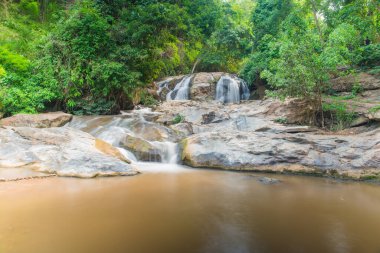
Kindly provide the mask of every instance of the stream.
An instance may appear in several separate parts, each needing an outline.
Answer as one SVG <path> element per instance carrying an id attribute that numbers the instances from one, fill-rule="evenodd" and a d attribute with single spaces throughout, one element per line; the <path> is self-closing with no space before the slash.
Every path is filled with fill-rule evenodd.
<path id="1" fill-rule="evenodd" d="M 119 253 L 143 253 L 198 252 L 202 253 L 223 252 L 229 253 L 262 252 L 338 252 L 380 252 L 380 186 L 353 182 L 340 182 L 329 179 L 243 172 L 232 172 L 213 170 L 198 170 L 175 164 L 151 163 L 138 163 L 142 174 L 132 177 L 99 178 L 88 180 L 58 177 L 0 183 L 0 253 L 52 253 L 83 252 L 102 253 L 106 252 Z M 265 181 L 266 177 L 274 178 L 281 181 Z"/>

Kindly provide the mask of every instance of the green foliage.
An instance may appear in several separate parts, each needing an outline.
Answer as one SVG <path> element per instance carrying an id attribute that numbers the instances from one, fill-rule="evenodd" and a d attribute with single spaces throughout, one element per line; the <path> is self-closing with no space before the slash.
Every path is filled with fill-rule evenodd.
<path id="1" fill-rule="evenodd" d="M 103 99 L 96 99 L 92 98 L 88 98 L 79 100 L 74 102 L 75 101 L 70 100 L 69 106 L 70 106 L 68 111 L 73 114 L 76 115 L 104 115 L 111 114 L 115 113 L 115 105 L 116 107 L 115 101 L 111 101 Z"/>
<path id="2" fill-rule="evenodd" d="M 380 20 L 380 7 L 378 1 L 314 0 L 301 1 L 259 0 L 255 2 L 251 0 L 165 0 L 103 1 L 99 0 L 59 1 L 20 0 L 3 2 L 0 12 L 0 101 L 8 114 L 20 112 L 39 112 L 53 106 L 80 114 L 113 113 L 136 104 L 154 105 L 156 101 L 146 90 L 148 85 L 158 78 L 169 75 L 185 74 L 193 71 L 220 71 L 237 72 L 252 85 L 259 82 L 273 89 L 267 93 L 281 97 L 292 96 L 304 98 L 313 102 L 316 110 L 321 111 L 320 97 L 322 93 L 329 90 L 327 81 L 332 74 L 337 75 L 336 67 L 359 65 L 364 68 L 371 67 L 375 72 L 380 58 L 379 40 Z M 361 92 L 360 87 L 353 87 L 352 96 Z M 371 44 L 365 47 L 364 42 L 368 36 Z"/>
<path id="3" fill-rule="evenodd" d="M 357 116 L 356 113 L 352 112 L 351 111 L 347 109 L 347 107 L 346 103 L 338 101 L 333 101 L 330 103 L 323 103 L 323 111 L 328 115 L 330 115 L 330 129 L 333 130 L 338 131 L 336 130 L 341 130 L 350 126 Z"/>
<path id="4" fill-rule="evenodd" d="M 351 90 L 352 96 L 356 97 L 354 96 L 356 96 L 362 92 L 363 92 L 363 88 L 359 83 L 355 83 L 352 88 L 352 92 Z"/>
<path id="5" fill-rule="evenodd" d="M 379 105 L 372 107 L 369 111 L 369 112 L 374 113 L 378 112 L 379 110 L 380 112 L 380 105 Z"/>
<path id="6" fill-rule="evenodd" d="M 358 56 L 358 61 L 359 65 L 364 66 L 379 66 L 380 64 L 380 44 L 370 44 L 359 49 L 360 53 Z"/>
<path id="7" fill-rule="evenodd" d="M 179 114 L 178 114 L 173 118 L 172 123 L 173 124 L 177 124 L 182 123 L 185 119 L 185 117 L 183 115 Z"/>
<path id="8" fill-rule="evenodd" d="M 287 124 L 287 118 L 281 118 L 283 117 L 279 118 L 276 118 L 274 121 L 277 123 L 283 124 Z"/>
<path id="9" fill-rule="evenodd" d="M 0 78 L 6 75 L 6 72 L 4 68 L 0 65 Z"/>
<path id="10" fill-rule="evenodd" d="M 37 74 L 35 77 L 29 78 L 13 73 L 9 73 L 4 77 L 0 79 L 0 103 L 4 106 L 3 111 L 8 115 L 21 112 L 26 113 L 34 113 L 45 110 L 45 104 L 51 102 L 59 95 L 50 87 L 44 86 L 41 82 Z"/>
<path id="11" fill-rule="evenodd" d="M 0 46 L 0 64 L 7 70 L 9 70 L 17 72 L 23 72 L 27 70 L 30 66 L 30 61 L 21 55 L 10 52 L 9 50 L 5 48 Z"/>
<path id="12" fill-rule="evenodd" d="M 20 11 L 25 15 L 28 15 L 31 19 L 38 20 L 39 16 L 40 16 L 39 9 L 39 5 L 37 1 L 29 0 L 21 0 L 19 6 Z"/>

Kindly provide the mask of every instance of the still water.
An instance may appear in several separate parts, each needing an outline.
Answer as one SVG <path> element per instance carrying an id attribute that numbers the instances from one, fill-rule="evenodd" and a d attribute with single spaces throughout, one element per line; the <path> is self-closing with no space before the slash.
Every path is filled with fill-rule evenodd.
<path id="1" fill-rule="evenodd" d="M 202 253 L 291 252 L 323 253 L 336 252 L 380 253 L 380 186 L 349 182 L 340 182 L 318 178 L 240 173 L 210 170 L 194 170 L 174 165 L 152 164 L 141 164 L 144 174 L 132 177 L 102 178 L 88 180 L 69 178 L 52 178 L 0 183 L 0 253 L 187 253 L 198 252 Z M 282 181 L 276 184 L 264 184 L 258 180 L 264 176 L 274 177 Z"/>

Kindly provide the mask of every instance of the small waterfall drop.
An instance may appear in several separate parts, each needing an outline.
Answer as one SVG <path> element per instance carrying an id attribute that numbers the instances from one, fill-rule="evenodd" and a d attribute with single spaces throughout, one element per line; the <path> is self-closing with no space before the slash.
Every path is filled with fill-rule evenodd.
<path id="1" fill-rule="evenodd" d="M 216 100 L 217 100 L 223 103 L 238 103 L 242 100 L 245 100 L 249 99 L 249 90 L 247 85 L 245 81 L 239 78 L 230 76 L 229 75 L 225 75 L 220 78 L 220 79 L 217 84 L 216 91 Z"/>
<path id="2" fill-rule="evenodd" d="M 249 100 L 250 96 L 250 91 L 247 84 L 244 80 L 239 78 L 241 86 L 241 100 Z"/>
<path id="3" fill-rule="evenodd" d="M 168 141 L 164 142 L 159 142 L 155 141 L 150 143 L 157 148 L 159 154 L 157 154 L 161 157 L 161 161 L 162 163 L 175 164 L 179 162 L 179 147 L 177 143 L 169 142 Z M 155 162 L 157 161 L 152 161 Z"/>
<path id="4" fill-rule="evenodd" d="M 174 100 L 189 100 L 190 86 L 192 75 L 184 77 L 179 83 L 178 82 L 174 89 L 167 94 L 166 99 L 167 101 Z"/>
<path id="5" fill-rule="evenodd" d="M 83 116 L 76 117 L 70 122 L 68 126 L 82 130 L 112 145 L 118 149 L 123 156 L 133 162 L 157 162 L 167 164 L 175 164 L 179 163 L 179 144 L 175 142 L 177 140 L 174 136 L 175 132 L 171 129 L 151 121 L 157 113 L 153 112 L 149 109 L 141 109 L 128 112 L 124 112 L 119 116 Z M 125 145 L 125 141 L 128 136 L 135 144 L 131 145 L 138 148 L 132 149 Z M 141 152 L 145 152 L 141 157 Z"/>

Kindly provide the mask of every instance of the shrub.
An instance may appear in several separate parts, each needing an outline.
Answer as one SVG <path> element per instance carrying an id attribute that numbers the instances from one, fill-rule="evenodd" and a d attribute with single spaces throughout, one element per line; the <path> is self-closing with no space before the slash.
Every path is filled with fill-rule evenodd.
<path id="1" fill-rule="evenodd" d="M 380 44 L 371 44 L 360 48 L 359 50 L 360 52 L 358 61 L 359 65 L 364 66 L 375 66 L 380 65 Z"/>
<path id="2" fill-rule="evenodd" d="M 357 116 L 356 113 L 351 111 L 347 109 L 347 105 L 344 103 L 340 101 L 332 101 L 334 102 L 327 103 L 323 103 L 323 108 L 322 108 L 325 113 L 325 115 L 330 115 L 331 119 L 330 126 L 329 126 L 331 130 L 341 130 L 350 126 Z"/>
<path id="3" fill-rule="evenodd" d="M 173 124 L 177 124 L 182 123 L 185 119 L 185 117 L 183 115 L 177 114 L 172 121 Z"/>

